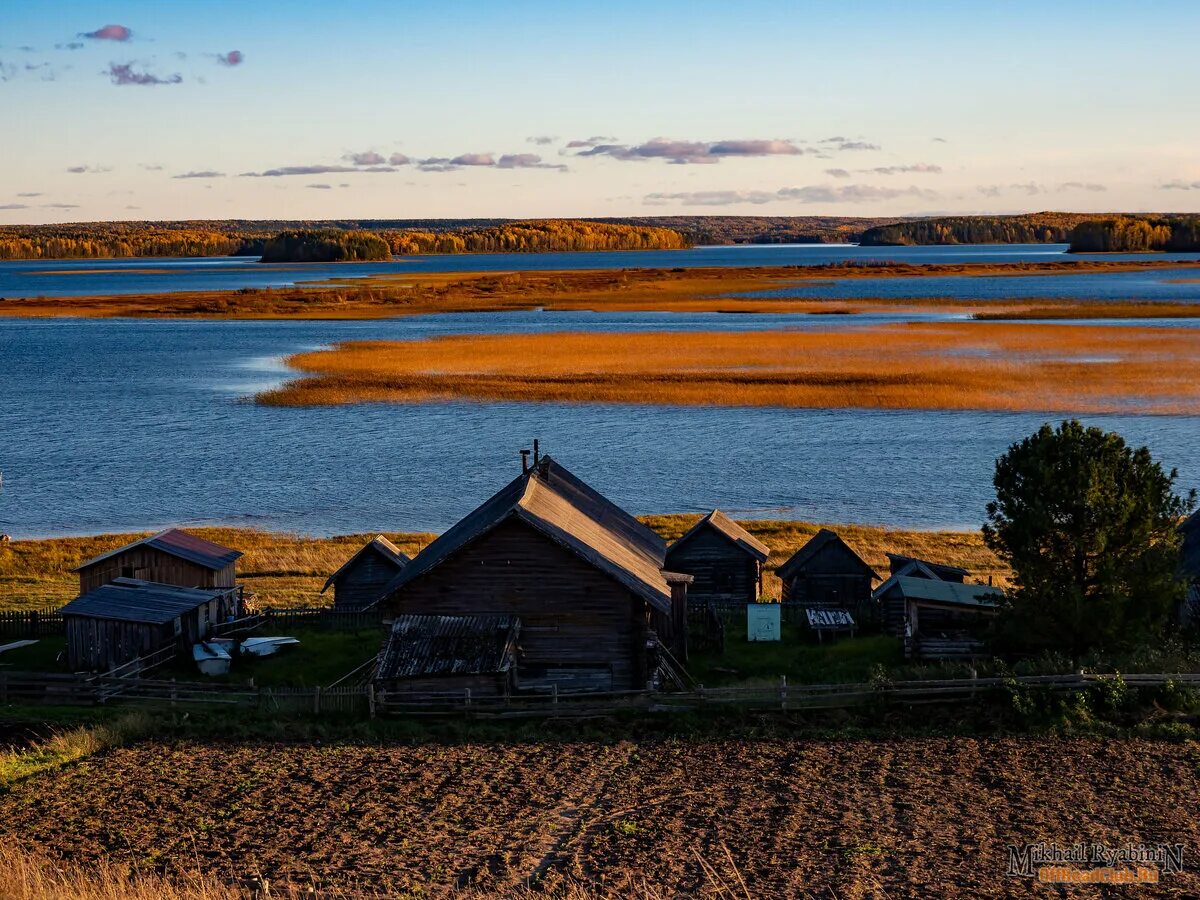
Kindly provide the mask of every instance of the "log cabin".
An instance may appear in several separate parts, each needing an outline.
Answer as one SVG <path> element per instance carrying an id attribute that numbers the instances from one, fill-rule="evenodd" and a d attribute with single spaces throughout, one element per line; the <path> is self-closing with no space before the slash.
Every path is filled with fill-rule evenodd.
<path id="1" fill-rule="evenodd" d="M 905 655 L 909 658 L 940 659 L 964 658 L 979 655 L 984 648 L 980 638 L 989 621 L 998 611 L 1004 595 L 1001 589 L 986 585 L 970 584 L 904 575 L 898 575 L 888 580 L 877 593 L 886 609 L 898 605 L 902 612 L 902 635 L 905 641 Z"/>
<path id="2" fill-rule="evenodd" d="M 439 694 L 469 694 L 473 698 L 507 697 L 513 690 L 520 622 L 515 616 L 447 616 L 403 615 L 397 617 L 379 657 L 374 681 L 377 690 L 393 697 L 414 699 Z"/>
<path id="3" fill-rule="evenodd" d="M 378 600 L 387 586 L 411 559 L 383 535 L 378 535 L 361 548 L 330 576 L 321 591 L 322 595 L 332 586 L 334 590 L 334 609 L 363 609 Z"/>
<path id="4" fill-rule="evenodd" d="M 517 676 L 524 690 L 642 690 L 653 678 L 663 651 L 686 662 L 686 594 L 690 576 L 665 571 L 665 543 L 658 535 L 547 456 L 535 456 L 533 465 L 426 547 L 399 572 L 377 605 L 385 615 L 512 616 L 520 620 L 520 658 Z"/>
<path id="5" fill-rule="evenodd" d="M 969 573 L 966 569 L 912 557 L 889 553 L 890 576 L 873 591 L 875 604 L 879 611 L 882 629 L 887 633 L 899 636 L 905 632 L 905 609 L 901 595 L 891 590 L 897 578 L 903 577 L 922 578 L 951 583 L 964 584 Z"/>
<path id="6" fill-rule="evenodd" d="M 666 565 L 669 570 L 693 575 L 694 580 L 688 591 L 688 604 L 694 608 L 704 609 L 710 601 L 721 602 L 756 603 L 761 597 L 764 567 L 769 555 L 769 548 L 722 512 L 715 509 L 700 520 L 671 545 L 666 554 Z"/>
<path id="7" fill-rule="evenodd" d="M 79 574 L 81 595 L 120 577 L 189 588 L 207 588 L 234 587 L 236 582 L 236 562 L 243 554 L 174 528 L 139 540 L 100 555 L 81 564 L 75 571 Z"/>
<path id="8" fill-rule="evenodd" d="M 776 571 L 782 583 L 781 600 L 818 608 L 842 608 L 848 610 L 860 626 L 873 621 L 875 617 L 871 594 L 872 583 L 880 577 L 836 532 L 823 528 Z"/>
<path id="9" fill-rule="evenodd" d="M 66 637 L 67 662 L 72 671 L 105 671 L 173 645 L 179 654 L 185 654 L 190 646 L 209 637 L 213 625 L 236 614 L 239 601 L 237 589 L 233 587 L 188 588 L 119 577 L 82 594 L 62 608 Z"/>

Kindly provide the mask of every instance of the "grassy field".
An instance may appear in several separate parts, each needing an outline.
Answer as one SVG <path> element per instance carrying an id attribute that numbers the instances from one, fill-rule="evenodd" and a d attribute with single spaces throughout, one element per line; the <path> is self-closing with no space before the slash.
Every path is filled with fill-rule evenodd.
<path id="1" fill-rule="evenodd" d="M 944 322 L 899 324 L 831 331 L 596 333 L 449 336 L 423 340 L 354 342 L 290 357 L 289 364 L 309 375 L 258 396 L 258 402 L 271 405 L 323 405 L 368 402 L 421 402 L 450 400 L 915 409 L 1114 413 L 1194 414 L 1200 411 L 1200 382 L 1192 376 L 1200 360 L 1200 330 L 1017 323 Z"/>
<path id="2" fill-rule="evenodd" d="M 329 605 L 332 596 L 318 593 L 328 577 L 374 535 L 361 534 L 324 538 L 232 528 L 193 528 L 188 531 L 245 553 L 238 563 L 239 581 L 255 594 L 261 606 L 287 607 Z M 12 541 L 0 545 L 0 609 L 37 609 L 64 604 L 78 594 L 78 577 L 72 570 L 85 560 L 129 542 L 145 534 L 107 534 L 94 536 Z M 887 573 L 886 551 L 916 555 L 967 568 L 980 578 L 1006 576 L 1002 563 L 985 548 L 978 532 L 921 531 L 850 525 L 833 526 L 878 572 Z M 822 527 L 812 523 L 766 520 L 743 523 L 772 549 L 771 567 L 779 566 Z M 667 540 L 676 539 L 699 518 L 695 515 L 646 516 L 644 520 Z M 411 557 L 434 538 L 432 534 L 390 533 L 386 536 Z M 768 582 L 767 593 L 778 598 L 777 582 Z"/>
<path id="3" fill-rule="evenodd" d="M 63 755 L 87 757 L 22 778 L 0 794 L 0 844 L 7 849 L 2 896 L 26 897 L 9 886 L 28 848 L 79 866 L 107 867 L 237 883 L 256 876 L 280 884 L 309 885 L 320 896 L 440 897 L 457 890 L 507 897 L 530 887 L 549 897 L 580 889 L 607 897 L 718 897 L 901 898 L 1030 896 L 1031 882 L 1004 876 L 1008 845 L 1034 842 L 1179 843 L 1193 849 L 1200 840 L 1200 753 L 1195 744 L 1085 738 L 923 737 L 900 739 L 802 739 L 774 736 L 591 740 L 548 732 L 541 740 L 443 743 L 149 740 L 90 756 L 74 745 L 61 747 Z M 1154 888 L 1106 888 L 1103 896 L 1198 896 L 1200 871 L 1186 865 Z M 741 890 L 718 891 L 709 868 Z"/>

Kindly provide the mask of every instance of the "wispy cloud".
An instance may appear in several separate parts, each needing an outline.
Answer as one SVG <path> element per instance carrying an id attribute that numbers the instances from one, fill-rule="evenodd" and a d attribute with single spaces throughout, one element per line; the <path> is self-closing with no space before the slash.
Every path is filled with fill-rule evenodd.
<path id="1" fill-rule="evenodd" d="M 721 206 L 741 204 L 759 205 L 777 202 L 795 202 L 807 204 L 831 204 L 881 201 L 909 197 L 929 201 L 938 199 L 938 192 L 913 186 L 901 189 L 866 185 L 853 184 L 840 186 L 818 185 L 782 188 L 776 191 L 738 191 L 734 190 L 658 193 L 647 194 L 643 201 L 650 205 L 665 205 L 674 203 L 691 206 Z"/>
<path id="2" fill-rule="evenodd" d="M 831 177 L 841 179 L 846 179 L 851 177 L 851 172 L 843 168 L 830 168 L 823 171 Z"/>
<path id="3" fill-rule="evenodd" d="M 29 205 L 20 203 L 8 203 L 6 204 L 0 204 L 0 210 L 17 210 L 30 209 Z"/>
<path id="4" fill-rule="evenodd" d="M 169 76 L 161 77 L 145 71 L 136 71 L 133 67 L 133 63 L 120 64 L 111 62 L 107 72 L 113 85 L 128 86 L 132 85 L 145 86 L 176 84 L 180 83 L 184 80 L 178 72 Z"/>
<path id="5" fill-rule="evenodd" d="M 1159 189 L 1164 190 L 1180 190 L 1185 191 L 1196 190 L 1200 190 L 1200 181 L 1188 181 L 1181 179 L 1176 179 L 1159 185 Z"/>
<path id="6" fill-rule="evenodd" d="M 587 141 L 572 141 L 566 147 L 582 148 L 575 156 L 586 157 L 603 156 L 625 161 L 661 159 L 673 164 L 715 164 L 726 158 L 735 157 L 791 156 L 817 152 L 809 148 L 802 148 L 788 140 L 758 140 L 738 139 L 709 142 L 672 140 L 664 138 L 655 138 L 642 144 L 593 143 L 591 138 Z"/>
<path id="7" fill-rule="evenodd" d="M 589 138 L 571 140 L 565 145 L 565 149 L 574 149 L 594 147 L 603 144 L 614 144 L 618 143 L 618 138 L 606 136 L 593 136 Z"/>
<path id="8" fill-rule="evenodd" d="M 42 192 L 21 192 L 16 195 L 22 198 L 33 198 L 42 196 Z"/>
<path id="9" fill-rule="evenodd" d="M 312 183 L 307 185 L 304 187 L 311 189 L 316 189 L 327 190 L 331 189 L 331 185 L 324 183 Z"/>
<path id="10" fill-rule="evenodd" d="M 162 165 L 152 164 L 146 164 L 142 163 L 139 167 L 146 171 L 160 171 L 164 168 Z"/>
<path id="11" fill-rule="evenodd" d="M 196 170 L 172 176 L 172 178 L 177 180 L 184 179 L 208 179 L 225 177 L 225 173 L 211 170 Z"/>
<path id="12" fill-rule="evenodd" d="M 75 41 L 71 42 L 54 44 L 56 50 L 76 51 L 83 48 L 85 44 L 79 41 Z"/>
<path id="13" fill-rule="evenodd" d="M 55 209 L 76 209 L 80 207 L 76 204 L 65 203 L 59 202 L 54 203 L 42 204 L 42 208 Z"/>
<path id="14" fill-rule="evenodd" d="M 503 169 L 529 168 L 536 169 L 550 169 L 562 171 L 567 171 L 567 165 L 548 163 L 543 161 L 541 156 L 530 153 L 521 154 L 505 154 L 500 156 L 496 163 L 497 167 Z"/>
<path id="15" fill-rule="evenodd" d="M 947 139 L 943 137 L 936 136 L 931 138 L 931 141 L 937 143 L 950 143 Z"/>
<path id="16" fill-rule="evenodd" d="M 1096 192 L 1104 192 L 1108 190 L 1104 184 L 1076 181 L 1047 185 L 1033 181 L 1003 185 L 996 184 L 979 186 L 975 189 L 980 194 L 987 197 L 998 197 L 1008 193 L 1016 193 L 1032 197 L 1046 194 L 1063 193 L 1079 191 Z"/>
<path id="17" fill-rule="evenodd" d="M 66 168 L 66 172 L 73 174 L 98 174 L 110 172 L 112 171 L 111 167 L 101 166 L 77 165 Z"/>
<path id="18" fill-rule="evenodd" d="M 128 42 L 134 33 L 127 26 L 116 24 L 108 24 L 94 31 L 80 33 L 79 37 L 95 40 L 103 40 L 121 42 Z"/>
<path id="19" fill-rule="evenodd" d="M 362 152 L 354 152 L 345 154 L 342 158 L 356 166 L 368 166 L 383 165 L 387 163 L 387 159 L 379 153 L 374 151 L 366 151 Z"/>
<path id="20" fill-rule="evenodd" d="M 541 146 L 546 146 L 552 144 L 559 139 L 554 136 L 544 135 L 539 136 L 531 136 L 526 138 L 527 143 L 529 143 Z"/>
<path id="21" fill-rule="evenodd" d="M 245 58 L 243 53 L 239 50 L 231 50 L 229 52 L 215 55 L 219 64 L 229 67 L 236 67 L 243 63 Z"/>
<path id="22" fill-rule="evenodd" d="M 849 138 L 839 135 L 822 139 L 818 142 L 833 151 L 876 151 L 881 149 L 880 145 L 862 140 Z"/>
<path id="23" fill-rule="evenodd" d="M 907 165 L 898 165 L 877 167 L 857 170 L 859 173 L 883 175 L 889 176 L 899 174 L 940 174 L 944 171 L 940 165 L 922 163 Z"/>

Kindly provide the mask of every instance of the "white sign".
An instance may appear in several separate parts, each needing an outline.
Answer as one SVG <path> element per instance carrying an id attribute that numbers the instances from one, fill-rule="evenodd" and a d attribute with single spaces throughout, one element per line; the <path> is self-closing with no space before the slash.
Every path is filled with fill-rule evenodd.
<path id="1" fill-rule="evenodd" d="M 753 603 L 747 605 L 747 635 L 748 641 L 779 641 L 781 637 L 781 629 L 780 608 L 779 604 L 765 604 Z"/>

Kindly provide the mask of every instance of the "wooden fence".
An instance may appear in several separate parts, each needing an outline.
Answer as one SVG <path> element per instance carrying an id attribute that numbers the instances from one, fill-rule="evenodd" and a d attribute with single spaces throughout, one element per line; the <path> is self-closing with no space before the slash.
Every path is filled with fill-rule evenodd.
<path id="1" fill-rule="evenodd" d="M 123 677 L 0 672 L 0 705 L 68 705 L 149 704 L 169 707 L 196 704 L 261 710 L 268 713 L 357 716 L 389 715 L 407 717 L 433 716 L 498 718 L 605 715 L 627 710 L 664 713 L 710 708 L 777 709 L 787 711 L 846 709 L 875 703 L 901 705 L 962 703 L 993 696 L 995 691 L 1018 685 L 1057 691 L 1081 691 L 1116 676 L 1083 674 L 841 684 L 790 684 L 783 678 L 772 684 L 671 692 L 636 691 L 593 693 L 543 693 L 502 697 L 476 697 L 469 691 L 417 694 L 388 694 L 377 691 L 372 684 L 306 688 L 276 688 L 247 685 Z M 1161 686 L 1171 682 L 1200 688 L 1200 673 L 1190 674 L 1137 674 L 1121 676 L 1127 685 L 1137 687 Z"/>
<path id="2" fill-rule="evenodd" d="M 742 600 L 708 600 L 704 606 L 688 605 L 689 626 L 702 626 L 708 616 L 713 615 L 725 622 L 745 624 L 747 603 Z M 807 625 L 805 611 L 808 607 L 805 603 L 791 601 L 771 604 L 780 608 L 781 625 Z"/>
<path id="3" fill-rule="evenodd" d="M 367 630 L 382 627 L 382 613 L 378 610 L 341 610 L 328 607 L 300 607 L 296 608 L 265 608 L 255 614 L 264 627 L 282 630 L 309 628 L 325 630 Z M 32 638 L 64 635 L 65 627 L 63 617 L 55 607 L 36 610 L 0 611 L 0 638 Z M 217 623 L 213 630 L 214 636 L 230 631 L 230 623 Z M 238 627 L 232 630 L 240 630 L 248 620 L 239 620 Z"/>
<path id="4" fill-rule="evenodd" d="M 6 611 L 0 612 L 0 637 L 23 638 L 31 638 L 64 634 L 63 618 L 55 607 L 36 610 Z"/>

